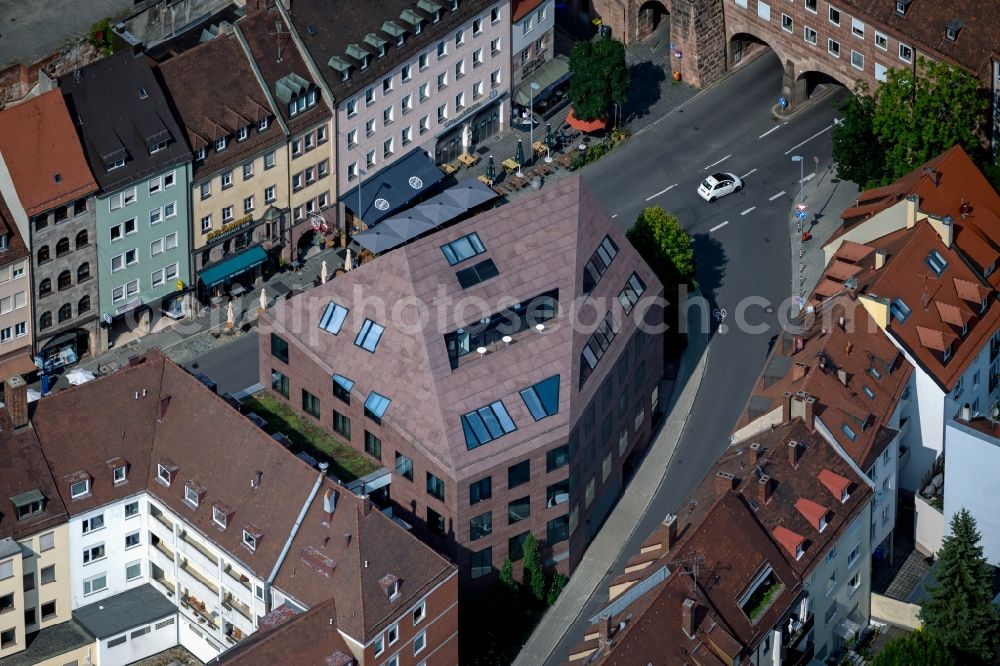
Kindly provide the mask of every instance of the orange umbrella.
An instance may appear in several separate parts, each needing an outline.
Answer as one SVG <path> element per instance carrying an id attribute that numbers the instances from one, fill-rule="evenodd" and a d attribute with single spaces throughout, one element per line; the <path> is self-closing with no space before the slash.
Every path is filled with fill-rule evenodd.
<path id="1" fill-rule="evenodd" d="M 606 127 L 606 120 L 602 118 L 589 121 L 581 120 L 575 117 L 572 108 L 570 108 L 565 121 L 572 127 L 586 133 L 598 131 Z"/>

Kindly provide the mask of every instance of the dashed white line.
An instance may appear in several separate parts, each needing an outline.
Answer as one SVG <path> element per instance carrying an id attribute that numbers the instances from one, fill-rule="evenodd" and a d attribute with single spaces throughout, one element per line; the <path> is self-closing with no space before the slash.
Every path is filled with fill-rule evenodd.
<path id="1" fill-rule="evenodd" d="M 714 232 L 730 223 L 729 222 L 728 220 L 725 221 L 713 227 L 708 231 L 713 232 Z"/>
<path id="2" fill-rule="evenodd" d="M 816 176 L 816 172 L 812 172 L 800 180 L 800 183 L 804 183 L 807 182 Z"/>
<path id="3" fill-rule="evenodd" d="M 758 139 L 761 139 L 767 136 L 781 127 L 788 123 L 780 123 L 782 124 L 776 126 L 759 136 Z"/>
<path id="4" fill-rule="evenodd" d="M 612 218 L 613 219 L 618 217 L 618 214 L 616 213 L 611 216 Z"/>
<path id="5" fill-rule="evenodd" d="M 769 198 L 769 201 L 773 201 L 786 194 L 786 192 L 784 191 L 779 191 L 781 192 L 777 193 Z"/>
<path id="6" fill-rule="evenodd" d="M 756 209 L 756 205 L 741 212 L 741 216 L 744 216 Z"/>
<path id="7" fill-rule="evenodd" d="M 835 118 L 833 123 L 815 134 L 789 149 L 783 154 L 788 155 L 798 148 L 804 145 L 813 139 L 823 134 L 831 129 L 831 128 L 840 123 L 840 119 Z"/>
<path id="8" fill-rule="evenodd" d="M 742 178 L 740 179 L 744 179 L 756 172 L 759 169 L 755 168 L 740 177 Z"/>
<path id="9" fill-rule="evenodd" d="M 719 164 L 728 159 L 733 155 L 729 154 L 717 161 L 703 168 L 705 169 L 702 170 L 707 170 Z"/>
<path id="10" fill-rule="evenodd" d="M 675 184 L 671 185 L 660 191 L 646 198 L 647 202 L 665 193 L 677 186 L 676 182 Z"/>

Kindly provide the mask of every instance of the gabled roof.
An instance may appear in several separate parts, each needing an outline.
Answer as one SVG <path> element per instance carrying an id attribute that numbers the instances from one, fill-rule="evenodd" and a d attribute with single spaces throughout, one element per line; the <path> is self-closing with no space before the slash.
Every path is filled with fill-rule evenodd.
<path id="1" fill-rule="evenodd" d="M 374 391 L 391 400 L 382 423 L 445 467 L 473 474 L 490 467 L 499 447 L 513 457 L 537 447 L 537 437 L 567 438 L 567 426 L 576 416 L 568 413 L 571 396 L 582 394 L 581 406 L 599 389 L 591 380 L 580 389 L 580 356 L 590 332 L 569 324 L 570 304 L 582 294 L 583 268 L 607 234 L 619 249 L 618 253 L 590 296 L 613 305 L 633 271 L 646 284 L 643 300 L 661 291 L 659 282 L 578 177 L 572 177 L 519 201 L 488 211 L 392 251 L 298 297 L 269 309 L 261 318 L 262 334 L 272 331 L 298 342 L 317 366 L 355 381 L 353 391 L 362 402 Z M 473 349 L 452 368 L 444 335 L 460 328 L 478 326 L 483 316 L 496 316 L 517 302 L 526 307 L 535 297 L 558 289 L 558 317 L 545 322 L 542 335 L 531 329 L 520 332 L 508 346 L 497 342 L 481 356 Z M 500 400 L 518 429 L 478 448 L 468 450 L 460 416 Z M 554 375 L 559 375 L 559 413 L 535 422 L 519 391 Z M 486 251 L 451 267 L 441 246 L 473 233 L 477 234 Z M 463 290 L 456 273 L 489 259 L 500 274 Z M 639 305 L 628 317 L 620 310 L 615 317 L 621 328 L 605 355 L 614 358 L 632 336 Z M 367 318 L 386 327 L 373 354 L 354 343 Z M 318 328 L 324 313 L 332 302 L 348 310 L 338 335 Z M 390 319 L 395 303 L 425 305 L 431 314 L 420 329 L 411 323 L 420 320 L 409 305 Z M 591 325 L 590 313 L 580 317 Z M 475 308 L 461 306 L 475 301 Z"/>
<path id="2" fill-rule="evenodd" d="M 522 19 L 542 4 L 546 0 L 513 0 L 511 12 L 512 12 L 511 21 L 512 24 L 516 23 Z"/>
<path id="3" fill-rule="evenodd" d="M 91 170 L 101 190 L 110 191 L 190 160 L 190 153 L 186 139 L 153 72 L 150 59 L 124 50 L 65 75 L 58 80 L 71 118 L 77 123 L 76 130 Z M 150 154 L 149 144 L 157 141 L 168 141 L 166 148 Z M 125 159 L 124 166 L 108 171 L 107 164 L 117 159 Z"/>
<path id="4" fill-rule="evenodd" d="M 278 122 L 271 122 L 263 132 L 258 131 L 257 123 L 264 118 L 273 120 L 273 113 L 268 100 L 252 69 L 246 52 L 234 34 L 222 34 L 167 60 L 157 66 L 193 149 L 206 148 L 206 158 L 194 162 L 194 177 L 198 178 L 221 168 L 238 164 L 267 147 L 285 142 L 284 134 Z M 227 136 L 227 147 L 221 152 L 215 151 L 215 140 Z M 237 141 L 237 130 L 248 128 L 248 139 Z"/>
<path id="5" fill-rule="evenodd" d="M 61 93 L 57 90 L 52 90 L 0 112 L 0 150 L 21 204 L 29 217 L 88 195 L 98 190 L 92 175 Z"/>

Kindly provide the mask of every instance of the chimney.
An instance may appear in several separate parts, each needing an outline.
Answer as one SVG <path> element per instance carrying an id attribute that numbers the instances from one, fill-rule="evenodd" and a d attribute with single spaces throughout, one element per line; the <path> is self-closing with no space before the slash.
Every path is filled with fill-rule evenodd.
<path id="1" fill-rule="evenodd" d="M 261 12 L 266 10 L 267 0 L 247 0 L 245 7 L 247 15 Z"/>
<path id="2" fill-rule="evenodd" d="M 29 421 L 29 416 L 27 396 L 27 385 L 23 377 L 17 375 L 9 377 L 6 381 L 5 394 L 9 414 L 14 428 L 17 429 L 27 426 Z"/>
<path id="3" fill-rule="evenodd" d="M 969 403 L 964 403 L 961 409 L 961 420 L 968 422 L 971 420 L 971 407 Z"/>
<path id="4" fill-rule="evenodd" d="M 804 338 L 801 336 L 793 336 L 793 352 L 803 351 L 804 347 Z"/>
<path id="5" fill-rule="evenodd" d="M 755 465 L 759 463 L 761 452 L 761 448 L 759 442 L 754 442 L 749 445 L 750 457 L 750 464 Z"/>
<path id="6" fill-rule="evenodd" d="M 331 520 L 335 509 L 336 498 L 333 489 L 328 488 L 325 492 L 323 498 L 323 506 L 327 521 Z"/>
<path id="7" fill-rule="evenodd" d="M 761 504 L 765 504 L 771 499 L 772 487 L 771 477 L 768 475 L 762 475 L 758 481 L 758 497 Z"/>
<path id="8" fill-rule="evenodd" d="M 885 249 L 878 248 L 875 252 L 875 262 L 874 266 L 875 270 L 881 270 L 885 265 L 887 257 L 887 253 Z"/>
<path id="9" fill-rule="evenodd" d="M 716 482 L 717 492 L 720 494 L 724 494 L 735 489 L 736 484 L 736 480 L 733 474 L 722 471 L 717 472 Z"/>
<path id="10" fill-rule="evenodd" d="M 666 528 L 662 544 L 662 548 L 664 552 L 669 552 L 673 547 L 677 540 L 677 516 L 674 514 L 667 514 L 662 523 Z"/>
<path id="11" fill-rule="evenodd" d="M 797 468 L 799 463 L 801 452 L 798 442 L 793 440 L 788 442 L 788 456 L 789 462 L 793 468 Z"/>
<path id="12" fill-rule="evenodd" d="M 793 365 L 792 372 L 792 377 L 794 381 L 796 381 L 803 378 L 807 373 L 808 367 L 803 363 L 797 362 Z"/>
<path id="13" fill-rule="evenodd" d="M 825 370 L 826 366 L 826 355 L 821 353 L 817 355 L 817 362 L 818 366 L 821 370 Z"/>
<path id="14" fill-rule="evenodd" d="M 369 494 L 362 497 L 362 507 L 363 515 L 367 516 L 371 513 L 372 505 Z"/>
<path id="15" fill-rule="evenodd" d="M 695 628 L 695 617 L 696 611 L 695 600 L 688 598 L 682 603 L 682 630 L 688 638 L 694 638 Z"/>
<path id="16" fill-rule="evenodd" d="M 963 200 L 960 205 L 959 211 L 962 218 L 966 218 L 970 216 L 972 209 L 970 203 Z"/>
<path id="17" fill-rule="evenodd" d="M 954 239 L 954 225 L 952 216 L 946 215 L 940 220 L 940 226 L 939 233 L 943 242 L 946 247 L 952 247 Z"/>
<path id="18" fill-rule="evenodd" d="M 611 635 L 612 623 L 610 614 L 603 614 L 598 619 L 598 633 L 599 641 L 602 646 L 610 645 L 611 639 Z"/>
<path id="19" fill-rule="evenodd" d="M 919 200 L 919 196 L 915 194 L 911 194 L 906 197 L 906 224 L 907 228 L 912 228 L 916 225 Z"/>
<path id="20" fill-rule="evenodd" d="M 814 406 L 816 399 L 810 395 L 803 398 L 804 404 L 804 413 L 803 420 L 805 424 L 810 431 L 814 431 Z"/>
<path id="21" fill-rule="evenodd" d="M 838 378 L 844 386 L 847 386 L 848 380 L 848 376 L 846 370 L 842 368 L 837 370 L 837 374 Z"/>

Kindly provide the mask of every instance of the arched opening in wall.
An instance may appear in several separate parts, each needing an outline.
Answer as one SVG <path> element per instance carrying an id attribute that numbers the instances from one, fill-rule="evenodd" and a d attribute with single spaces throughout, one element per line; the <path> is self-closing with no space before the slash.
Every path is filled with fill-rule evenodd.
<path id="1" fill-rule="evenodd" d="M 769 44 L 756 36 L 748 33 L 736 33 L 729 41 L 729 69 L 738 67 L 741 63 L 749 61 L 759 54 L 768 51 L 773 52 Z"/>
<path id="2" fill-rule="evenodd" d="M 669 39 L 670 30 L 669 21 L 669 13 L 664 4 L 656 0 L 649 0 L 641 5 L 637 14 L 636 33 L 637 40 L 643 40 L 655 34 L 662 36 Z"/>
<path id="3" fill-rule="evenodd" d="M 843 83 L 831 75 L 817 71 L 801 72 L 797 78 L 796 86 L 799 92 L 805 96 L 800 99 L 800 102 L 818 95 L 825 94 L 832 94 L 836 93 L 840 94 L 849 89 Z"/>

